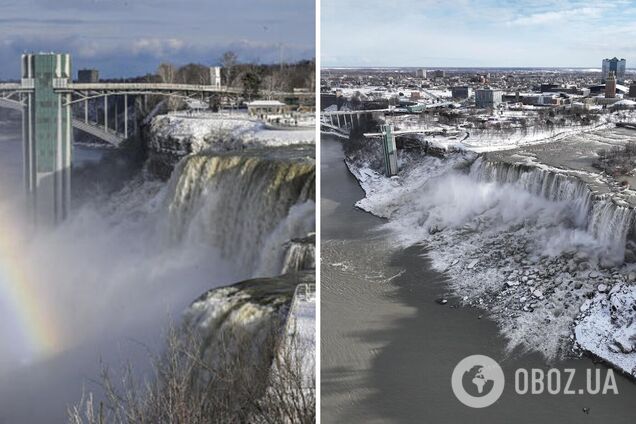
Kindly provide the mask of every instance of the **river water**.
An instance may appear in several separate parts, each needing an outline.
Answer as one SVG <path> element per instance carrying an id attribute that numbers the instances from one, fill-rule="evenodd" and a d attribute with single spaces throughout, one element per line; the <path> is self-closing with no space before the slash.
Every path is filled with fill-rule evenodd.
<path id="1" fill-rule="evenodd" d="M 457 306 L 460 302 L 447 294 L 444 275 L 432 271 L 428 260 L 422 256 L 426 247 L 415 246 L 404 250 L 395 248 L 389 236 L 378 228 L 385 222 L 352 207 L 365 194 L 345 166 L 340 142 L 323 138 L 321 142 L 321 332 L 322 418 L 325 423 L 427 422 L 436 423 L 633 423 L 636 412 L 636 383 L 615 372 L 619 395 L 558 394 L 517 395 L 514 388 L 514 375 L 518 368 L 548 370 L 549 366 L 559 369 L 566 379 L 565 369 L 575 369 L 575 375 L 571 388 L 585 388 L 585 372 L 599 368 L 604 379 L 609 369 L 588 359 L 562 361 L 548 365 L 539 354 L 516 352 L 506 354 L 506 342 L 500 335 L 496 325 L 482 310 Z M 507 382 L 502 396 L 492 407 L 472 409 L 459 402 L 453 394 L 450 382 L 453 369 L 462 358 L 476 354 L 487 355 L 501 363 Z M 450 300 L 442 306 L 434 301 L 443 297 Z"/>

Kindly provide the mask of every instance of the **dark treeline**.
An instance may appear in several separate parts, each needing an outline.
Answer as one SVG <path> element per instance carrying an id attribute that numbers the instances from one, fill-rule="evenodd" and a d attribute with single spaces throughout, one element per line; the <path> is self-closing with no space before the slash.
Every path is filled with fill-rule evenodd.
<path id="1" fill-rule="evenodd" d="M 237 55 L 232 52 L 226 52 L 220 59 L 222 85 L 230 87 L 242 89 L 245 95 L 249 97 L 257 96 L 260 91 L 277 91 L 292 92 L 295 88 L 307 89 L 313 92 L 315 87 L 315 60 L 303 60 L 295 63 L 285 64 L 267 64 L 241 63 Z M 211 84 L 210 67 L 205 65 L 192 63 L 180 66 L 165 62 L 159 65 L 155 74 L 149 74 L 142 76 L 123 79 L 109 79 L 110 82 L 162 82 L 166 83 Z"/>

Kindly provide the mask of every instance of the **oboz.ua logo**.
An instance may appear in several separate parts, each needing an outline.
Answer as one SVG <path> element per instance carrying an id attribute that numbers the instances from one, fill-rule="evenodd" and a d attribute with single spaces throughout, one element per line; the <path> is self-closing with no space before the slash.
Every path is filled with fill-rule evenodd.
<path id="1" fill-rule="evenodd" d="M 491 405 L 497 401 L 503 392 L 505 383 L 505 377 L 503 371 L 497 362 L 488 356 L 482 355 L 472 355 L 461 360 L 454 369 L 451 382 L 453 391 L 456 397 L 464 404 L 473 408 L 483 408 Z"/>
<path id="2" fill-rule="evenodd" d="M 576 395 L 619 394 L 615 377 L 612 368 L 604 370 L 599 368 L 587 369 L 585 375 L 586 379 L 585 386 L 577 388 L 574 383 L 576 370 L 568 368 L 561 370 L 557 368 L 551 368 L 546 371 L 538 368 L 527 369 L 519 368 L 515 371 L 514 388 L 517 395 L 534 395 L 546 393 L 553 395 Z M 483 408 L 491 405 L 497 401 L 503 393 L 505 382 L 503 370 L 496 361 L 486 355 L 472 355 L 460 361 L 453 370 L 451 382 L 453 391 L 459 401 L 472 408 Z"/>

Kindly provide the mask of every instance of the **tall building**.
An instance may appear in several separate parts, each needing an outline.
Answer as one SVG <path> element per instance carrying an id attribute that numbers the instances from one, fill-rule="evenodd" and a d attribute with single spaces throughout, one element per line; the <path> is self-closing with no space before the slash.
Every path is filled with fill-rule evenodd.
<path id="1" fill-rule="evenodd" d="M 602 64 L 602 80 L 606 81 L 608 77 L 610 72 L 614 72 L 616 80 L 621 82 L 624 81 L 625 75 L 626 63 L 626 59 L 619 59 L 615 57 L 611 59 L 603 59 Z"/>
<path id="2" fill-rule="evenodd" d="M 423 69 L 417 69 L 415 73 L 415 76 L 421 78 L 427 78 L 427 70 L 422 68 Z"/>
<path id="3" fill-rule="evenodd" d="M 605 98 L 615 98 L 616 94 L 616 79 L 615 75 L 613 71 L 610 71 L 609 74 L 608 78 L 606 79 L 605 94 Z"/>
<path id="4" fill-rule="evenodd" d="M 475 104 L 477 108 L 494 108 L 502 102 L 502 94 L 503 94 L 501 90 L 495 90 L 488 88 L 483 89 L 477 89 L 475 92 Z"/>
<path id="5" fill-rule="evenodd" d="M 78 71 L 78 82 L 81 83 L 95 83 L 99 82 L 99 71 L 95 69 L 82 69 Z"/>
<path id="6" fill-rule="evenodd" d="M 57 92 L 53 88 L 64 88 L 72 80 L 70 54 L 23 54 L 21 66 L 22 85 L 33 87 L 33 92 L 26 94 L 27 105 L 23 123 L 24 170 L 26 187 L 30 206 L 37 224 L 49 225 L 61 221 L 67 216 L 70 206 L 72 130 L 72 119 L 70 105 L 71 93 Z"/>

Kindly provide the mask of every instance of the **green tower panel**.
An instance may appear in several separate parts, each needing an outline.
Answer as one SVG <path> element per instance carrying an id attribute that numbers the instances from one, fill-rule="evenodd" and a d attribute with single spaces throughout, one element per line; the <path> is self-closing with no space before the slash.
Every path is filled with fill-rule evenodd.
<path id="1" fill-rule="evenodd" d="M 70 204 L 71 151 L 72 145 L 72 121 L 70 105 L 71 95 L 65 88 L 71 77 L 71 63 L 69 54 L 27 54 L 22 57 L 22 81 L 34 87 L 27 95 L 24 118 L 24 131 L 25 181 L 36 223 L 41 224 L 55 224 L 67 216 Z"/>

